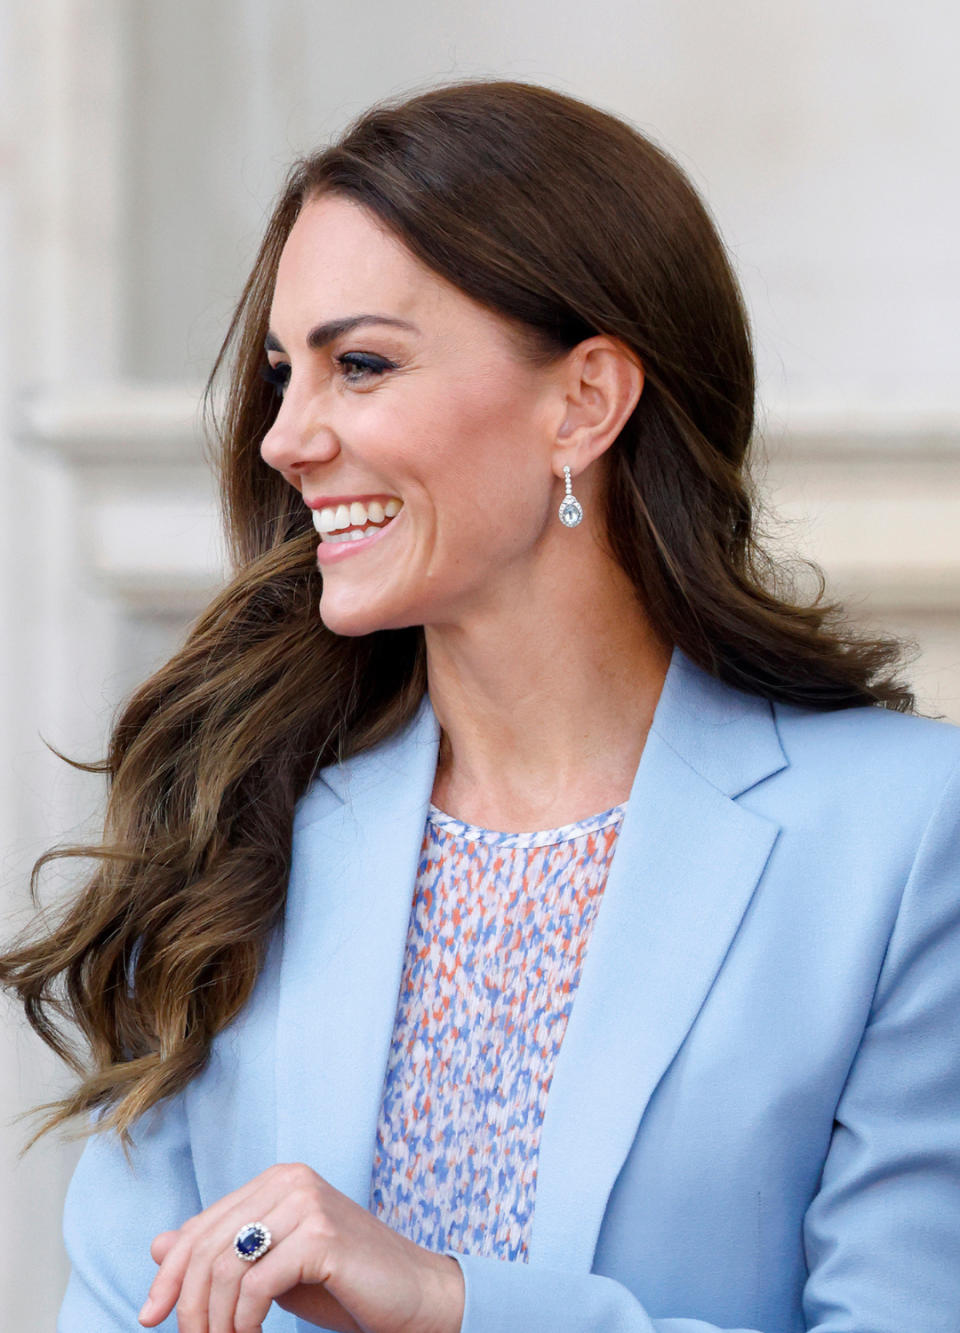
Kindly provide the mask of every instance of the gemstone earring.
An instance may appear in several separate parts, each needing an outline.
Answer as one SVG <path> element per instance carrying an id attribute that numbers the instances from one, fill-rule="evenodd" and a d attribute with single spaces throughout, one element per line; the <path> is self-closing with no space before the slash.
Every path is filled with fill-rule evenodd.
<path id="1" fill-rule="evenodd" d="M 564 465 L 563 469 L 566 492 L 565 497 L 561 503 L 558 512 L 561 522 L 568 527 L 574 527 L 582 521 L 583 511 L 579 502 L 572 493 L 571 486 L 571 471 L 569 465 Z"/>

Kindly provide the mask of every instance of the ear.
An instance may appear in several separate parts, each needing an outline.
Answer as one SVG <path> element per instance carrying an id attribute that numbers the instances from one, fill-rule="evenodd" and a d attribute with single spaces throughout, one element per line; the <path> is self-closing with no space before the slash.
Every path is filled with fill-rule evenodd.
<path id="1" fill-rule="evenodd" d="M 609 447 L 618 436 L 638 403 L 644 384 L 643 366 L 636 355 L 617 339 L 607 335 L 596 335 L 577 344 L 564 359 L 561 384 L 565 397 L 565 414 L 556 435 L 558 450 L 555 460 L 558 476 L 564 467 L 567 463 L 576 476 Z"/>

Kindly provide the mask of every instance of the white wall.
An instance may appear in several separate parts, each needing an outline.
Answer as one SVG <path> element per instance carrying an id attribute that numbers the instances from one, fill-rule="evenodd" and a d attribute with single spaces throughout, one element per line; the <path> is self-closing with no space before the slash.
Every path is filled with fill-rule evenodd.
<path id="1" fill-rule="evenodd" d="M 252 255 L 266 207 L 292 154 L 318 144 L 374 99 L 468 74 L 542 81 L 626 116 L 672 150 L 703 190 L 737 261 L 756 326 L 770 463 L 765 485 L 793 545 L 825 563 L 833 589 L 874 625 L 915 636 L 923 652 L 911 675 L 925 705 L 960 720 L 960 384 L 956 375 L 960 185 L 955 168 L 957 10 L 945 4 L 836 0 L 777 5 L 676 0 L 517 0 L 456 8 L 420 0 L 352 6 L 317 0 L 0 0 L 0 313 L 0 747 L 0 909 L 8 927 L 27 918 L 26 872 L 42 848 L 92 832 L 103 789 L 46 752 L 40 735 L 73 756 L 99 756 L 118 700 L 171 649 L 222 573 L 213 502 L 194 420 L 197 393 Z M 60 1199 L 76 1150 L 48 1142 L 15 1164 L 26 1129 L 9 1118 L 52 1091 L 62 1077 L 8 1007 L 0 1012 L 0 1327 L 52 1330 L 65 1272 L 59 1234 Z M 47 894 L 70 887 L 56 870 Z"/>

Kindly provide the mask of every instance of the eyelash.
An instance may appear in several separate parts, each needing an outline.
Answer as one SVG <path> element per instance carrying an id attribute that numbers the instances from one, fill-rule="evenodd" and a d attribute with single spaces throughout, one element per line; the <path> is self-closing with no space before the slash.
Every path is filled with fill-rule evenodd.
<path id="1" fill-rule="evenodd" d="M 357 382 L 367 374 L 381 375 L 385 372 L 394 368 L 394 364 L 383 359 L 352 353 L 346 353 L 334 358 L 337 364 L 342 369 L 348 366 L 353 366 L 365 373 L 358 375 L 344 375 L 346 382 Z M 290 364 L 281 362 L 274 365 L 267 363 L 261 367 L 261 376 L 273 386 L 278 397 L 282 398 L 289 380 Z"/>

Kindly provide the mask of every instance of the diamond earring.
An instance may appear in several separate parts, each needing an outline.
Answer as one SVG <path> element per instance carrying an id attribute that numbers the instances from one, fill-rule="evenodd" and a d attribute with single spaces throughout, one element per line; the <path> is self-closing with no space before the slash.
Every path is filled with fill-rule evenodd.
<path id="1" fill-rule="evenodd" d="M 571 486 L 571 470 L 569 465 L 564 465 L 563 471 L 566 491 L 565 496 L 559 507 L 558 515 L 562 523 L 568 527 L 574 527 L 582 521 L 583 511 L 579 502 L 572 493 Z"/>

